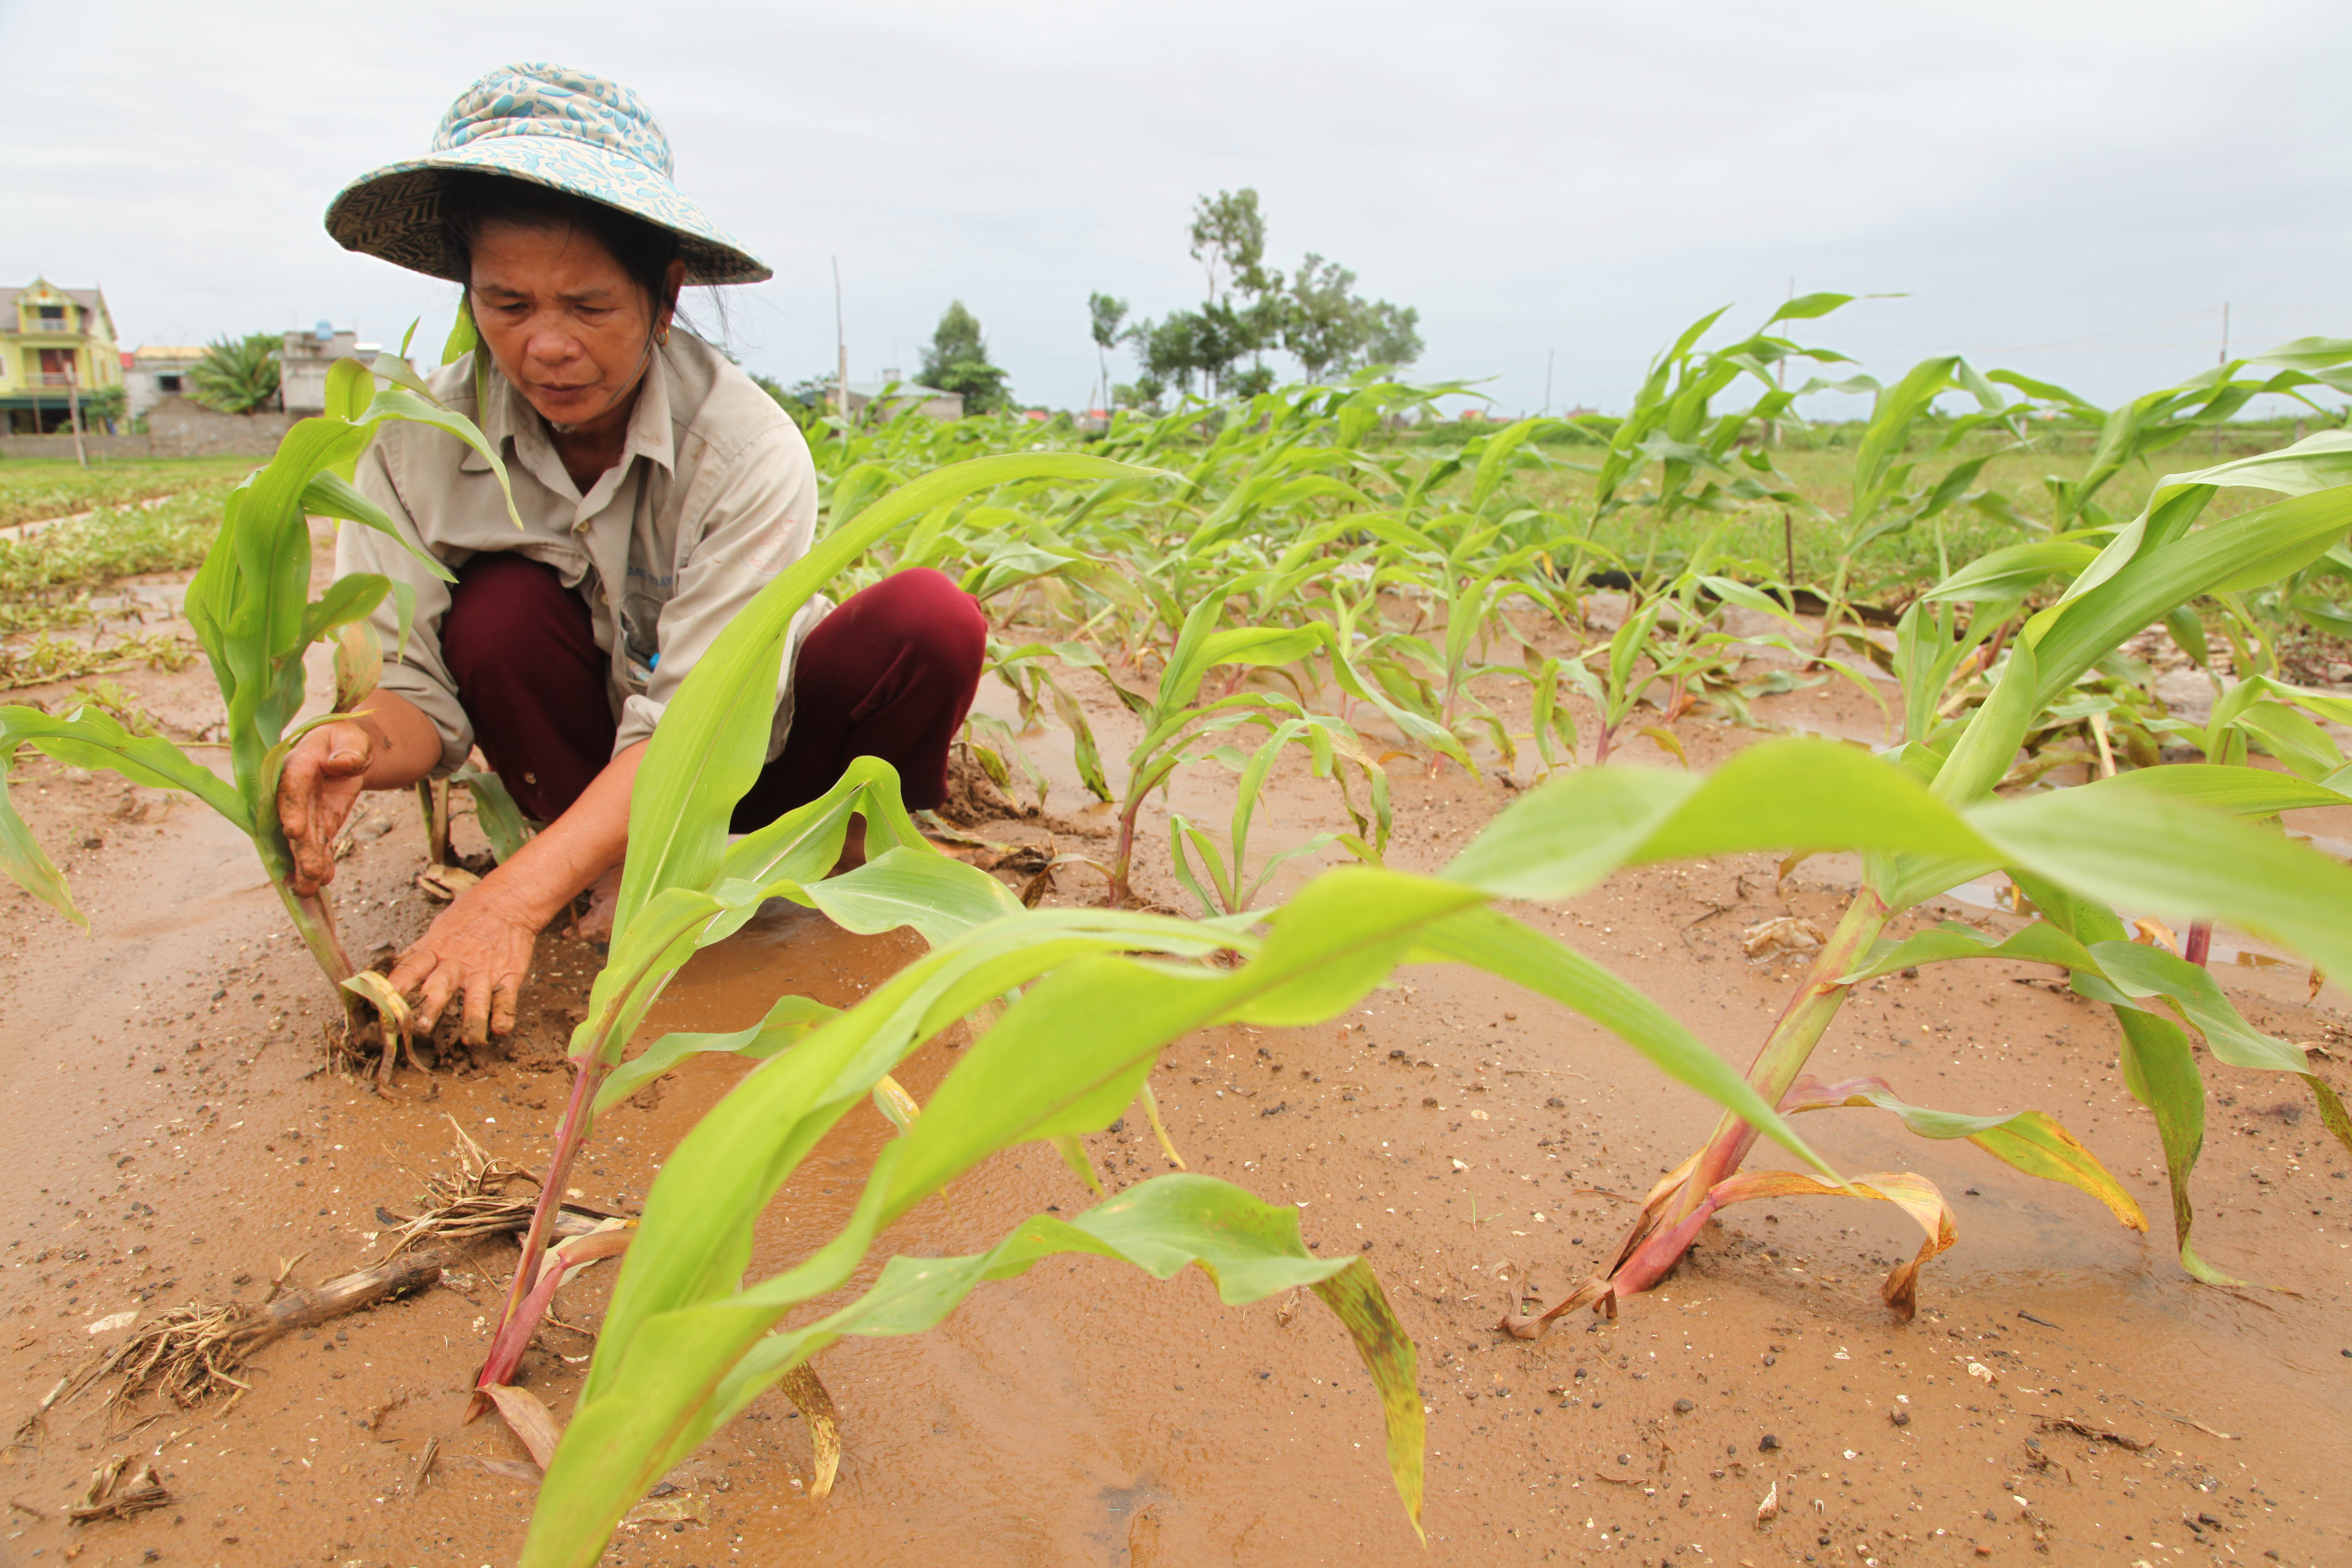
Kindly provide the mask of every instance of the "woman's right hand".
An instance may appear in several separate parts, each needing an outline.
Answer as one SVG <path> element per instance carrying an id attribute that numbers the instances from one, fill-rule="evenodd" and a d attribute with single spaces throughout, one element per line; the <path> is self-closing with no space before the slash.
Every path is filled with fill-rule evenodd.
<path id="1" fill-rule="evenodd" d="M 364 785 L 375 748 L 373 737 L 358 722 L 341 719 L 320 726 L 299 739 L 287 758 L 278 788 L 278 822 L 293 853 L 292 888 L 297 896 L 310 897 L 333 879 L 335 863 L 332 845 Z"/>

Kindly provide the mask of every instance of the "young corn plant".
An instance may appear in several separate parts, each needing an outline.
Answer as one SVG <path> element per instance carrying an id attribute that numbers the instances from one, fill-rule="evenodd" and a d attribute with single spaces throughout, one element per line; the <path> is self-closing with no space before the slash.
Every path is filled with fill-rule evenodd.
<path id="1" fill-rule="evenodd" d="M 394 419 L 424 424 L 454 436 L 481 454 L 505 484 L 500 459 L 468 420 L 438 403 L 402 358 L 384 354 L 371 370 L 347 359 L 331 367 L 324 414 L 294 424 L 270 461 L 227 495 L 218 536 L 189 585 L 184 609 L 223 694 L 231 778 L 226 781 L 163 738 L 131 734 L 115 719 L 89 706 L 65 717 L 26 707 L 0 707 L 0 786 L 15 756 L 26 744 L 63 763 L 113 772 L 136 784 L 192 794 L 247 836 L 297 931 L 332 986 L 354 1033 L 372 1026 L 362 995 L 396 1017 L 399 999 L 359 974 L 341 943 L 328 900 L 291 889 L 292 853 L 278 819 L 277 790 L 287 756 L 299 738 L 320 724 L 362 710 L 375 684 L 383 656 L 366 619 L 388 595 L 394 596 L 404 628 L 410 610 L 405 587 L 375 574 L 344 575 L 310 602 L 311 542 L 306 518 L 321 515 L 398 534 L 392 519 L 354 488 L 354 467 L 381 427 Z M 59 875 L 0 789 L 0 869 L 78 923 L 87 925 Z M 322 640 L 335 643 L 334 710 L 297 723 L 306 689 L 305 653 Z M 398 1040 L 387 1031 L 381 1070 L 388 1073 Z M 419 554 L 428 571 L 450 578 L 436 559 Z"/>
<path id="2" fill-rule="evenodd" d="M 766 899 L 795 898 L 860 931 L 910 925 L 933 941 L 981 912 L 1019 906 L 995 879 L 933 851 L 908 818 L 887 766 L 862 758 L 827 796 L 729 845 L 729 816 L 763 763 L 766 721 L 733 693 L 773 687 L 793 615 L 837 574 L 897 529 L 967 496 L 1004 486 L 1143 475 L 1126 466 L 1080 455 L 1027 454 L 966 459 L 887 492 L 834 528 L 812 551 L 761 590 L 698 660 L 649 748 L 632 797 L 628 856 L 607 957 L 570 1046 L 576 1080 L 556 1131 L 549 1172 L 488 1354 L 478 1374 L 475 1413 L 508 1384 L 545 1309 L 541 1278 L 558 1194 L 593 1122 L 600 1089 L 654 1002 L 693 953 L 739 930 Z M 866 817 L 869 862 L 856 872 L 824 880 L 841 851 L 852 814 Z"/>
<path id="3" fill-rule="evenodd" d="M 2039 1112 L 1978 1123 L 1906 1106 L 1882 1085 L 1823 1086 L 1804 1081 L 1806 1060 L 1853 985 L 1894 968 L 1968 956 L 2030 957 L 2069 968 L 2076 992 L 2115 1008 L 2126 1088 L 2153 1113 L 2167 1152 L 2178 1254 L 2196 1279 L 2227 1281 L 2194 1251 L 2189 1181 L 2202 1139 L 2203 1095 L 2187 1031 L 2194 1029 L 2218 1060 L 2303 1076 L 2330 1131 L 2352 1150 L 2352 1121 L 2297 1050 L 2246 1026 L 2200 967 L 2123 938 L 2116 905 L 2231 921 L 2332 969 L 2352 957 L 2352 870 L 2251 824 L 2341 795 L 2303 779 L 2234 767 L 2172 765 L 2011 800 L 1992 796 L 2023 739 L 2050 704 L 2126 638 L 2200 595 L 2260 586 L 2300 570 L 2342 540 L 2352 520 L 2352 456 L 2325 442 L 2164 480 L 2148 505 L 2015 639 L 1988 699 L 1967 718 L 1941 721 L 1927 701 L 1906 701 L 1912 731 L 1881 759 L 1817 748 L 1808 769 L 1774 772 L 1782 747 L 1748 752 L 1701 784 L 1675 774 L 1590 769 L 1527 796 L 1457 861 L 1449 874 L 1513 897 L 1558 897 L 1583 881 L 1524 873 L 1517 863 L 1530 843 L 1549 834 L 1585 833 L 1589 875 L 1640 860 L 1722 852 L 1731 844 L 1864 850 L 1864 881 L 1751 1066 L 1748 1085 L 1784 1111 L 1833 1104 L 1879 1104 L 1929 1137 L 1968 1136 L 2016 1168 L 2082 1187 L 2136 1226 L 2137 1209 L 2077 1141 Z M 1605 1308 L 1652 1285 L 1679 1259 L 1708 1215 L 1742 1198 L 1822 1189 L 1775 1173 L 1741 1173 L 1757 1129 L 1727 1113 L 1706 1143 L 1658 1184 L 1611 1260 L 1548 1312 L 1502 1325 L 1528 1337 L 1578 1305 Z M 1952 886 L 1996 868 L 2015 879 L 2042 918 L 2003 943 L 1954 928 L 1883 942 L 1891 919 Z M 2267 488 L 2288 498 L 2198 529 L 2199 518 L 2222 482 Z M 1927 1213 L 1925 1186 L 1915 1177 L 1880 1194 Z M 1906 1311 L 1913 1274 L 1898 1268 L 1887 1300 Z M 1738 835 L 1715 827 L 1706 807 L 1739 816 Z M 1949 1219 L 1937 1202 L 1928 1257 Z M 1824 803 L 1844 816 L 1844 826 L 1815 815 Z"/>
<path id="4" fill-rule="evenodd" d="M 1284 865 L 1337 844 L 1364 864 L 1381 865 L 1392 823 L 1386 773 L 1378 762 L 1364 752 L 1351 730 L 1335 721 L 1310 715 L 1283 720 L 1252 753 L 1222 744 L 1205 754 L 1236 773 L 1235 801 L 1225 845 L 1180 814 L 1171 813 L 1171 848 L 1178 879 L 1200 904 L 1204 916 L 1238 915 L 1250 909 L 1269 880 Z M 1313 776 L 1337 782 L 1356 832 L 1326 832 L 1268 856 L 1252 875 L 1248 870 L 1248 840 L 1259 801 L 1276 759 L 1292 744 L 1302 742 L 1309 747 Z M 1358 810 L 1347 784 L 1346 769 L 1352 764 L 1366 781 L 1371 816 Z M 1196 877 L 1191 862 L 1197 854 L 1202 872 Z M 1215 896 L 1201 884 L 1204 876 Z"/>
<path id="5" fill-rule="evenodd" d="M 1823 348 L 1808 348 L 1770 332 L 1780 322 L 1819 319 L 1852 301 L 1853 295 L 1818 293 L 1789 300 L 1749 338 L 1705 351 L 1697 345 L 1726 310 L 1718 310 L 1691 324 L 1653 363 L 1623 416 L 1580 416 L 1568 421 L 1600 441 L 1604 449 L 1594 478 L 1593 521 L 1597 526 L 1621 510 L 1639 505 L 1652 513 L 1636 583 L 1648 577 L 1664 526 L 1684 510 L 1717 510 L 1764 501 L 1811 510 L 1790 480 L 1775 468 L 1767 447 L 1749 438 L 1753 431 L 1791 417 L 1795 400 L 1812 392 L 1861 390 L 1867 383 L 1828 383 L 1814 377 L 1793 388 L 1782 384 L 1788 366 L 1809 361 L 1818 364 L 1846 363 L 1846 356 Z M 1755 403 L 1741 410 L 1717 413 L 1713 401 L 1745 378 L 1761 387 Z M 1634 488 L 1654 463 L 1658 472 L 1646 493 Z"/>
<path id="6" fill-rule="evenodd" d="M 1716 547 L 1725 530 L 1718 529 L 1703 541 L 1684 569 L 1658 592 L 1628 597 L 1626 616 L 1608 641 L 1575 658 L 1549 659 L 1537 676 L 1538 742 L 1566 712 L 1554 693 L 1561 680 L 1580 689 L 1599 710 L 1594 764 L 1604 763 L 1627 727 L 1686 763 L 1674 724 L 1702 699 L 1711 698 L 1740 710 L 1744 704 L 1735 679 L 1747 644 L 1798 651 L 1785 634 L 1742 637 L 1723 629 L 1723 611 L 1733 605 L 1766 615 L 1795 628 L 1794 616 L 1769 595 L 1728 574 Z M 1881 700 L 1874 684 L 1853 667 L 1833 657 L 1816 657 L 1876 702 Z M 1634 723 L 1645 700 L 1660 715 L 1657 724 Z M 1565 737 L 1573 750 L 1572 726 Z"/>
<path id="7" fill-rule="evenodd" d="M 1154 696 L 1139 710 L 1145 731 L 1128 757 L 1128 776 L 1119 805 L 1118 837 L 1109 874 L 1108 906 L 1116 910 L 1133 899 L 1131 878 L 1139 812 L 1151 793 L 1164 785 L 1177 767 L 1188 760 L 1190 748 L 1205 737 L 1248 724 L 1274 731 L 1285 718 L 1309 718 L 1296 702 L 1266 694 L 1241 690 L 1202 701 L 1200 690 L 1210 671 L 1223 666 L 1241 669 L 1294 665 L 1328 645 L 1328 632 L 1319 626 L 1301 628 L 1265 626 L 1219 627 L 1227 595 L 1222 588 L 1198 603 L 1186 617 Z"/>

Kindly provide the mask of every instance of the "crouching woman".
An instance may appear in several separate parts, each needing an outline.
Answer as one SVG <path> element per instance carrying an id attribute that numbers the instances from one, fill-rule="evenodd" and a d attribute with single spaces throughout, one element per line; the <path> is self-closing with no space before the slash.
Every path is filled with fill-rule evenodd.
<path id="1" fill-rule="evenodd" d="M 525 814 L 545 825 L 522 850 L 457 898 L 395 963 L 391 984 L 418 995 L 418 1025 L 429 1028 L 455 996 L 468 1041 L 510 1029 L 538 933 L 585 892 L 607 922 L 625 853 L 632 781 L 667 702 L 730 616 L 810 547 L 817 511 L 816 474 L 798 427 L 739 367 L 676 321 L 681 287 L 757 282 L 771 273 L 675 189 L 667 139 L 634 94 L 612 82 L 548 66 L 515 66 L 481 79 L 449 110 L 425 158 L 374 172 L 336 197 L 327 227 L 347 247 L 462 284 L 482 345 L 436 374 L 434 392 L 476 422 L 508 468 L 520 531 L 490 466 L 457 439 L 418 425 L 391 425 L 362 460 L 359 487 L 457 578 L 446 584 L 374 530 L 343 530 L 337 571 L 382 573 L 415 589 L 415 625 L 397 654 L 390 601 L 377 617 L 388 660 L 365 714 L 311 731 L 289 757 L 278 804 L 305 894 L 333 879 L 332 843 L 362 791 L 398 789 L 457 768 L 476 745 Z M 733 812 L 732 829 L 748 832 L 822 795 L 860 754 L 890 762 L 912 809 L 943 799 L 949 749 L 974 696 L 987 630 L 977 603 L 936 572 L 903 571 L 835 605 L 812 600 L 789 638 L 766 767 Z"/>

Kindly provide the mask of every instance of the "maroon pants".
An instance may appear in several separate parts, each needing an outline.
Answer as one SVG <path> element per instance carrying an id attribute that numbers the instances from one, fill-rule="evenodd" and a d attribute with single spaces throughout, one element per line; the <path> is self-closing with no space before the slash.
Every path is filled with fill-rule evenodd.
<path id="1" fill-rule="evenodd" d="M 793 679 L 794 715 L 786 747 L 761 773 L 734 810 L 730 830 L 747 833 L 824 794 L 858 755 L 876 755 L 897 769 L 908 809 L 938 806 L 945 798 L 948 752 L 972 701 L 983 661 L 987 624 L 977 602 L 937 571 L 917 568 L 892 574 L 836 606 L 803 641 Z M 479 553 L 460 568 L 440 633 L 443 652 L 482 752 L 526 815 L 548 822 L 567 809 L 610 761 L 616 728 L 607 695 L 608 656 L 594 642 L 590 609 L 579 593 L 564 587 L 554 569 L 516 553 Z"/>

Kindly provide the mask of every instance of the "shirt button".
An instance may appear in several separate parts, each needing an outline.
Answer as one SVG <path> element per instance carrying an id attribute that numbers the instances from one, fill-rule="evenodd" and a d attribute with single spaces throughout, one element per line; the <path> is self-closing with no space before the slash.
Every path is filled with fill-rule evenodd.
<path id="1" fill-rule="evenodd" d="M 535 786 L 537 783 L 536 774 L 527 771 L 523 775 L 525 784 Z"/>

